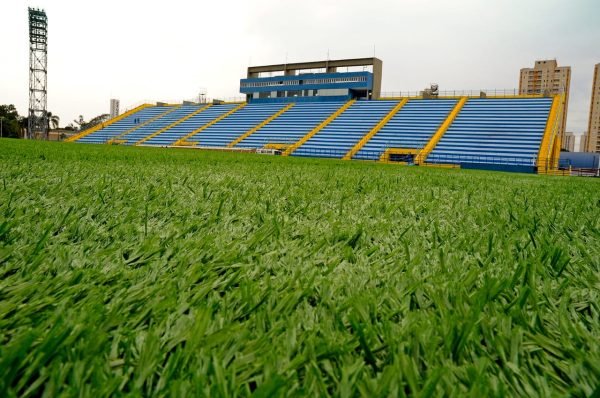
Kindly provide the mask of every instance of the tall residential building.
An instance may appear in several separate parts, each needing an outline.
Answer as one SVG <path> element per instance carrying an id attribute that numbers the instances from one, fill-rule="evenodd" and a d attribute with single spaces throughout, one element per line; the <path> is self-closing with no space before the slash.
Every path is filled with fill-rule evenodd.
<path id="1" fill-rule="evenodd" d="M 563 109 L 560 116 L 561 122 L 558 133 L 562 143 L 562 147 L 566 149 L 564 143 L 565 139 L 564 135 L 566 126 L 566 117 L 568 109 L 568 104 L 571 73 L 571 68 L 567 66 L 558 67 L 556 60 L 539 60 L 535 62 L 534 68 L 524 68 L 520 70 L 520 76 L 519 93 L 523 95 L 532 94 L 554 94 L 565 93 L 565 100 Z"/>
<path id="2" fill-rule="evenodd" d="M 120 101 L 117 99 L 111 99 L 110 102 L 110 117 L 111 119 L 119 115 L 120 113 Z"/>
<path id="3" fill-rule="evenodd" d="M 595 152 L 600 153 L 600 63 L 595 65 L 590 108 L 587 139 L 586 152 Z"/>
<path id="4" fill-rule="evenodd" d="M 582 152 L 588 152 L 588 132 L 586 131 L 585 130 L 582 136 L 581 135 L 580 142 L 579 151 Z"/>
<path id="5" fill-rule="evenodd" d="M 563 148 L 569 151 L 570 152 L 574 152 L 575 150 L 575 143 L 576 137 L 574 133 L 572 132 L 565 132 L 564 137 L 564 141 L 562 144 Z"/>

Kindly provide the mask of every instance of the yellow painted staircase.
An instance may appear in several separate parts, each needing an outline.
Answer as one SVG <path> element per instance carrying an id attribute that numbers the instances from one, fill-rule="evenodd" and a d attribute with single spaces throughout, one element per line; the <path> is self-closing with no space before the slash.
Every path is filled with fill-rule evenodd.
<path id="1" fill-rule="evenodd" d="M 110 125 L 136 113 L 146 108 L 154 106 L 150 104 L 142 104 L 120 115 L 105 122 L 96 125 L 90 128 L 83 131 L 78 134 L 65 139 L 65 142 L 73 142 L 78 140 L 94 132 L 102 129 Z"/>
<path id="2" fill-rule="evenodd" d="M 175 121 L 167 126 L 143 138 L 135 143 L 135 145 L 139 145 L 164 132 L 196 115 L 197 114 L 211 107 L 211 104 L 201 107 L 195 111 L 180 119 Z"/>
<path id="3" fill-rule="evenodd" d="M 356 100 L 350 100 L 343 105 L 335 112 L 317 126 L 298 141 L 287 148 L 282 154 L 282 156 L 288 156 L 324 128 L 334 120 L 356 102 Z"/>
<path id="4" fill-rule="evenodd" d="M 259 124 L 246 132 L 227 145 L 228 149 L 233 147 L 266 125 L 283 114 L 294 106 L 294 103 L 291 103 L 286 106 L 274 114 L 269 117 Z"/>
<path id="5" fill-rule="evenodd" d="M 558 168 L 558 158 L 560 155 L 560 137 L 558 137 L 558 129 L 561 122 L 560 117 L 564 100 L 562 95 L 556 95 L 553 100 L 544 132 L 538 153 L 537 162 L 537 172 L 540 174 L 549 174 L 550 171 Z"/>
<path id="6" fill-rule="evenodd" d="M 342 159 L 345 160 L 351 160 L 354 155 L 372 138 L 392 119 L 408 101 L 408 98 L 405 98 L 397 104 L 387 115 L 382 118 L 380 122 L 370 131 L 352 148 L 346 154 Z"/>
<path id="7" fill-rule="evenodd" d="M 211 126 L 222 120 L 226 118 L 232 114 L 245 107 L 248 103 L 242 103 L 237 106 L 229 111 L 216 118 L 181 138 L 172 145 L 177 146 L 194 146 L 198 144 L 194 142 L 188 142 L 187 140 Z"/>
<path id="8" fill-rule="evenodd" d="M 456 118 L 466 103 L 469 97 L 462 97 L 457 103 L 446 119 L 439 128 L 422 150 L 416 155 L 415 160 L 415 164 L 421 165 L 424 164 L 427 158 L 432 151 Z"/>
<path id="9" fill-rule="evenodd" d="M 122 133 L 114 137 L 107 141 L 107 144 L 119 144 L 126 143 L 126 140 L 122 140 L 121 138 L 132 132 L 153 122 L 180 108 L 182 105 L 176 106 L 170 106 L 166 111 L 161 113 L 142 123 L 133 127 Z"/>

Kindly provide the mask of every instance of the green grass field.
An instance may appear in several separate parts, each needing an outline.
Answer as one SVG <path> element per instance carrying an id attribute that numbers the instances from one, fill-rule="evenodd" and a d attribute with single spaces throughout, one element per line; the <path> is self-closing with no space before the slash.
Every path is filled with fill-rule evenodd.
<path id="1" fill-rule="evenodd" d="M 247 154 L 33 142 L 0 139 L 0 396 L 208 396 L 212 397 L 331 396 L 589 396 L 600 391 L 600 180 L 412 167 L 368 163 L 273 157 Z"/>

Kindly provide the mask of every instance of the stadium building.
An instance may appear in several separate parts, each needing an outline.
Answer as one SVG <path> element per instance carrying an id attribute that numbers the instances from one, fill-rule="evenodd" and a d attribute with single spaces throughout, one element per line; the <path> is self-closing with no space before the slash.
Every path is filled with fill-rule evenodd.
<path id="1" fill-rule="evenodd" d="M 68 139 L 80 143 L 114 144 L 237 150 L 277 153 L 286 156 L 320 157 L 354 160 L 380 161 L 423 166 L 475 168 L 523 172 L 553 173 L 558 170 L 561 143 L 560 134 L 563 123 L 564 93 L 518 94 L 514 92 L 439 92 L 436 86 L 416 94 L 393 97 L 381 97 L 382 61 L 376 58 L 361 58 L 249 67 L 245 78 L 240 79 L 240 92 L 246 96 L 245 102 L 229 102 L 165 104 L 143 104 Z"/>

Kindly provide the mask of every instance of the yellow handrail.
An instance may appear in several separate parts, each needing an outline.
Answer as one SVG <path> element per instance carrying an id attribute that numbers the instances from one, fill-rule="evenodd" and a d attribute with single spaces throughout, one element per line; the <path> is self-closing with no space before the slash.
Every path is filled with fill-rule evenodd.
<path id="1" fill-rule="evenodd" d="M 345 160 L 350 160 L 367 142 L 381 130 L 402 107 L 408 102 L 409 98 L 405 98 L 397 104 L 388 114 L 381 119 L 375 127 L 370 131 L 356 144 L 346 154 L 342 159 Z"/>
<path id="2" fill-rule="evenodd" d="M 286 106 L 271 116 L 266 119 L 256 126 L 252 128 L 228 144 L 227 147 L 229 148 L 233 147 L 243 140 L 263 127 L 293 107 L 295 103 L 291 103 Z"/>
<path id="3" fill-rule="evenodd" d="M 188 139 L 204 130 L 218 122 L 224 119 L 241 109 L 247 105 L 247 103 L 241 103 L 241 104 L 227 112 L 209 122 L 176 141 L 173 145 L 177 146 L 188 145 L 195 145 L 195 143 L 188 143 L 187 140 Z"/>
<path id="4" fill-rule="evenodd" d="M 83 131 L 78 134 L 65 139 L 65 142 L 72 142 L 84 137 L 94 132 L 104 128 L 129 116 L 143 109 L 154 106 L 150 104 L 142 104 L 120 115 L 105 122 L 96 125 L 90 128 Z"/>
<path id="5" fill-rule="evenodd" d="M 457 103 L 446 119 L 424 147 L 415 158 L 415 164 L 420 165 L 424 163 L 428 156 L 451 125 L 467 101 L 469 97 L 462 97 Z"/>
<path id="6" fill-rule="evenodd" d="M 165 127 L 143 138 L 134 144 L 139 145 L 156 136 L 166 131 L 190 118 L 212 106 L 209 104 L 203 107 L 202 107 L 182 118 L 177 120 Z"/>
<path id="7" fill-rule="evenodd" d="M 307 141 L 334 120 L 342 113 L 346 110 L 356 102 L 354 99 L 349 101 L 342 106 L 335 112 L 317 126 L 298 141 L 287 148 L 282 154 L 282 156 L 288 156 Z"/>

